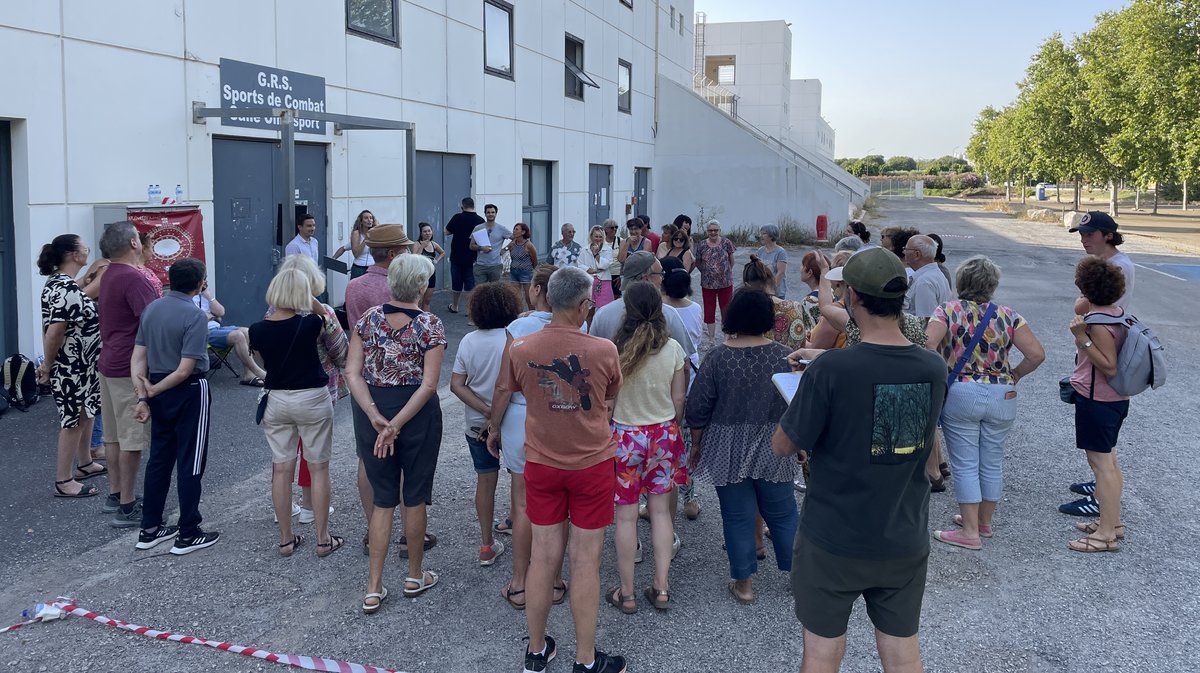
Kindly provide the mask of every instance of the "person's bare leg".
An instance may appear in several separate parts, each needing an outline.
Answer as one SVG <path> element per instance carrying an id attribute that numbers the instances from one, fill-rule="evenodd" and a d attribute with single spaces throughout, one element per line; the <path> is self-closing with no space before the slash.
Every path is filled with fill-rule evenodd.
<path id="1" fill-rule="evenodd" d="M 526 613 L 530 652 L 541 652 L 545 647 L 546 624 L 551 604 L 554 578 L 561 568 L 564 550 L 562 529 L 566 527 L 565 521 L 549 526 L 531 525 L 531 557 L 526 579 Z"/>
<path id="2" fill-rule="evenodd" d="M 620 583 L 619 592 L 621 596 L 636 596 L 634 584 L 635 580 L 635 567 L 634 559 L 636 551 L 637 538 L 638 503 L 616 505 L 614 541 L 616 552 Z M 658 551 L 656 539 L 655 554 Z M 668 550 L 670 546 L 670 540 L 668 540 Z"/>
<path id="3" fill-rule="evenodd" d="M 391 538 L 393 520 L 395 508 L 373 507 L 369 521 L 369 575 L 367 589 L 367 593 L 378 593 L 382 591 L 383 584 L 382 579 L 383 568 Z"/>
<path id="4" fill-rule="evenodd" d="M 884 673 L 922 673 L 923 669 L 918 636 L 914 635 L 909 637 L 903 638 L 888 635 L 876 630 L 876 639 L 877 647 Z"/>
<path id="5" fill-rule="evenodd" d="M 524 591 L 526 586 L 526 576 L 530 563 L 532 529 L 527 515 L 525 499 L 525 486 L 523 474 L 511 473 L 511 506 L 510 515 L 512 522 L 512 578 L 509 589 L 514 592 Z"/>
<path id="6" fill-rule="evenodd" d="M 669 590 L 669 573 L 672 556 L 672 546 L 674 535 L 674 521 L 668 505 L 677 489 L 673 489 L 669 494 L 648 494 L 648 508 L 650 515 L 652 541 L 655 565 L 655 572 L 653 588 L 657 590 Z"/>
<path id="7" fill-rule="evenodd" d="M 141 451 L 133 451 L 119 450 L 120 474 L 121 505 L 129 505 L 135 502 L 136 482 L 141 460 Z M 111 470 L 111 461 L 109 465 Z"/>
<path id="8" fill-rule="evenodd" d="M 984 500 L 979 504 L 978 523 L 981 526 L 991 527 L 994 514 L 998 504 L 997 502 Z"/>
<path id="9" fill-rule="evenodd" d="M 90 440 L 94 423 L 94 418 L 88 417 L 83 413 L 79 424 L 75 429 L 71 429 L 75 431 L 75 462 L 77 466 L 82 466 L 94 461 L 93 460 L 90 447 Z M 93 472 L 97 466 L 92 466 Z"/>
<path id="10" fill-rule="evenodd" d="M 317 463 L 309 462 L 308 466 L 311 482 L 311 486 L 305 489 L 310 492 L 310 501 L 308 505 L 314 516 L 316 529 L 316 544 L 330 544 L 329 529 L 329 505 L 331 488 L 328 463 Z M 290 518 L 290 506 L 288 513 Z"/>
<path id="11" fill-rule="evenodd" d="M 489 473 L 477 474 L 477 478 L 475 494 L 475 505 L 481 533 L 481 547 L 490 547 L 493 542 L 493 533 L 492 526 L 495 509 L 495 495 L 499 473 L 494 471 Z"/>
<path id="12" fill-rule="evenodd" d="M 529 298 L 529 293 L 530 283 L 521 283 L 519 284 L 521 291 L 521 296 L 525 310 L 532 310 L 532 304 Z"/>
<path id="13" fill-rule="evenodd" d="M 251 380 L 251 376 L 262 379 L 266 378 L 266 371 L 260 368 L 252 356 L 249 349 L 248 328 L 240 328 L 228 334 L 227 341 L 233 347 L 236 354 L 243 365 L 244 371 L 243 380 Z"/>
<path id="14" fill-rule="evenodd" d="M 941 447 L 941 432 L 935 429 L 933 447 L 928 456 L 926 467 L 927 474 L 932 482 L 942 478 L 940 469 L 940 465 L 943 461 Z"/>
<path id="15" fill-rule="evenodd" d="M 960 503 L 959 506 L 962 523 L 961 531 L 964 536 L 968 538 L 974 539 L 979 537 L 980 511 L 980 503 Z"/>
<path id="16" fill-rule="evenodd" d="M 273 463 L 272 480 L 272 503 L 278 523 L 280 544 L 287 544 L 293 541 L 292 516 L 292 474 L 294 473 L 296 461 L 294 459 L 283 463 Z"/>
<path id="17" fill-rule="evenodd" d="M 846 638 L 845 634 L 835 638 L 826 638 L 815 634 L 804 628 L 803 633 L 803 649 L 800 673 L 837 673 L 845 653 L 846 643 Z"/>
<path id="18" fill-rule="evenodd" d="M 364 516 L 368 523 L 372 520 L 374 507 L 373 500 L 373 489 L 367 477 L 364 465 L 360 458 L 358 462 L 357 485 Z"/>
<path id="19" fill-rule="evenodd" d="M 122 452 L 121 452 L 119 443 L 111 442 L 106 442 L 103 444 L 105 453 L 106 465 L 108 469 L 109 495 L 120 495 L 123 474 L 122 474 L 120 457 Z"/>
<path id="20" fill-rule="evenodd" d="M 1091 537 L 1110 541 L 1116 538 L 1116 526 L 1121 523 L 1120 501 L 1123 484 L 1123 476 L 1118 465 L 1115 452 L 1105 453 L 1086 451 L 1087 458 L 1096 478 L 1096 490 L 1094 496 L 1101 511 L 1097 530 Z"/>
<path id="21" fill-rule="evenodd" d="M 74 494 L 81 492 L 84 486 L 73 479 L 73 468 L 78 455 L 79 435 L 80 427 L 74 428 L 63 428 L 59 431 L 57 446 L 56 477 L 55 481 L 63 481 L 67 483 L 57 484 L 58 489 L 65 493 Z M 90 448 L 87 447 L 88 442 L 84 441 L 85 449 L 89 458 L 78 464 L 83 465 L 90 461 Z"/>
<path id="22" fill-rule="evenodd" d="M 572 586 L 570 603 L 576 634 L 576 662 L 586 665 L 594 663 L 595 642 L 600 589 L 599 582 L 600 560 L 606 529 L 584 529 L 571 524 L 570 563 Z M 668 543 L 668 556 L 670 548 Z"/>
<path id="23" fill-rule="evenodd" d="M 461 291 L 454 291 L 452 294 L 452 299 L 451 306 L 457 311 L 460 307 L 460 301 Z"/>
<path id="24" fill-rule="evenodd" d="M 426 529 L 427 519 L 426 505 L 422 504 L 414 507 L 405 507 L 405 515 L 404 519 L 405 535 L 409 542 L 408 549 L 408 577 L 421 580 L 423 576 L 422 568 L 424 549 L 423 541 Z M 406 588 L 413 589 L 419 588 L 415 585 L 410 587 L 406 581 Z"/>

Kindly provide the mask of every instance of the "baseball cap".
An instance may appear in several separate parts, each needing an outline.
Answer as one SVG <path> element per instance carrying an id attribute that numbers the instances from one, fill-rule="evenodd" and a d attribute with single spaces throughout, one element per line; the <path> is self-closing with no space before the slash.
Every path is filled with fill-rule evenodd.
<path id="1" fill-rule="evenodd" d="M 406 235 L 405 226 L 398 224 L 380 224 L 368 231 L 365 240 L 368 247 L 384 248 L 409 246 L 414 243 Z"/>
<path id="2" fill-rule="evenodd" d="M 843 281 L 843 267 L 840 266 L 830 269 L 825 275 L 826 278 L 831 281 Z"/>
<path id="3" fill-rule="evenodd" d="M 621 276 L 625 279 L 635 279 L 648 273 L 657 259 L 654 254 L 648 251 L 637 251 L 627 256 L 626 260 L 622 267 Z"/>
<path id="4" fill-rule="evenodd" d="M 1080 232 L 1085 233 L 1092 233 L 1098 231 L 1109 233 L 1116 232 L 1118 228 L 1118 224 L 1106 213 L 1102 211 L 1087 211 L 1080 220 L 1078 225 L 1069 229 L 1070 233 Z"/>
<path id="5" fill-rule="evenodd" d="M 896 298 L 904 296 L 908 288 L 907 276 L 903 265 L 898 257 L 890 251 L 882 248 L 870 248 L 853 255 L 842 268 L 842 274 L 844 281 L 857 292 L 875 297 L 886 298 Z"/>

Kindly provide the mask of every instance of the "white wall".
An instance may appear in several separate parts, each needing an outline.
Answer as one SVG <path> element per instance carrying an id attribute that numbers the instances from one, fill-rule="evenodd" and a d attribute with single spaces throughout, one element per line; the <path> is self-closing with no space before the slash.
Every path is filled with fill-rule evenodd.
<path id="1" fill-rule="evenodd" d="M 144 203 L 146 184 L 183 185 L 187 202 L 199 202 L 205 218 L 206 257 L 211 263 L 221 252 L 214 249 L 212 136 L 276 138 L 277 132 L 224 126 L 213 118 L 200 125 L 191 122 L 191 101 L 220 106 L 218 60 L 226 58 L 325 77 L 328 112 L 415 122 L 417 149 L 474 155 L 475 200 L 496 203 L 510 223 L 520 217 L 522 159 L 556 161 L 555 222 L 587 222 L 587 164 L 612 164 L 614 217 L 632 195 L 634 167 L 654 167 L 655 67 L 670 81 L 691 83 L 693 1 L 676 0 L 676 29 L 670 28 L 669 2 L 658 7 L 658 61 L 655 57 L 655 3 L 638 0 L 631 9 L 616 0 L 545 0 L 514 4 L 514 81 L 486 74 L 483 67 L 482 0 L 402 0 L 399 4 L 400 45 L 393 46 L 346 33 L 344 3 L 338 0 L 182 0 L 171 2 L 64 0 L 58 2 L 0 2 L 0 80 L 0 118 L 14 120 L 14 209 L 18 255 L 17 289 L 22 352 L 40 352 L 39 299 L 41 281 L 32 265 L 41 244 L 58 234 L 71 231 L 92 238 L 94 205 Z M 389 131 L 351 131 L 335 136 L 331 126 L 325 137 L 298 135 L 299 140 L 325 142 L 329 147 L 329 249 L 338 246 L 339 221 L 347 228 L 358 210 L 370 207 L 382 221 L 404 222 L 406 207 L 403 134 Z M 585 39 L 585 69 L 601 87 L 587 90 L 583 102 L 564 97 L 564 31 Z M 617 58 L 633 63 L 632 115 L 616 110 Z"/>
<path id="2" fill-rule="evenodd" d="M 784 20 L 726 23 L 706 23 L 704 32 L 705 38 L 704 52 L 706 56 L 731 55 L 735 57 L 735 84 L 725 86 L 738 95 L 738 116 L 773 136 L 782 137 L 789 125 L 791 33 Z"/>
<path id="3" fill-rule="evenodd" d="M 821 115 L 822 87 L 820 79 L 791 79 L 790 84 L 790 120 L 789 139 L 798 146 L 830 159 L 834 158 L 834 142 L 835 138 L 833 129 Z"/>
<path id="4" fill-rule="evenodd" d="M 717 217 L 726 229 L 742 227 L 756 228 L 763 224 L 777 222 L 784 215 L 794 218 L 804 229 L 815 230 L 816 215 L 828 215 L 830 231 L 839 231 L 846 225 L 849 201 L 846 191 L 837 189 L 815 173 L 773 150 L 725 114 L 714 108 L 686 87 L 669 82 L 660 82 L 660 106 L 663 111 L 655 151 L 657 198 L 651 217 L 654 222 L 667 221 L 680 212 L 690 213 L 695 219 L 701 206 L 710 213 L 714 207 L 724 211 Z"/>

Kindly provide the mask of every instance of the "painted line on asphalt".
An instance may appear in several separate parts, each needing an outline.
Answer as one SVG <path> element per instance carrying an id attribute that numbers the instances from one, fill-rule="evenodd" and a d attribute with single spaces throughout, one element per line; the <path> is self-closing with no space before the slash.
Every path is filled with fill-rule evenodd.
<path id="1" fill-rule="evenodd" d="M 1135 263 L 1135 266 L 1140 268 L 1160 274 L 1179 281 L 1187 282 L 1187 279 L 1164 272 L 1141 264 Z"/>

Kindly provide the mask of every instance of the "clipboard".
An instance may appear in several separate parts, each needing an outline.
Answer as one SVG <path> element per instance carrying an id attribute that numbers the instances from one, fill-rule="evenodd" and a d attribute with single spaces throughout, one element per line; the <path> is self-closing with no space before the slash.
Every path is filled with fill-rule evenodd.
<path id="1" fill-rule="evenodd" d="M 479 248 L 491 247 L 491 241 L 490 243 L 489 233 L 485 227 L 478 228 L 472 232 L 471 237 Z"/>
<path id="2" fill-rule="evenodd" d="M 802 372 L 785 372 L 772 375 L 771 380 L 779 394 L 784 398 L 786 402 L 791 403 L 798 389 Z"/>
<path id="3" fill-rule="evenodd" d="M 349 271 L 349 266 L 338 259 L 327 256 L 324 259 L 324 265 L 326 270 L 343 274 L 347 274 Z"/>

